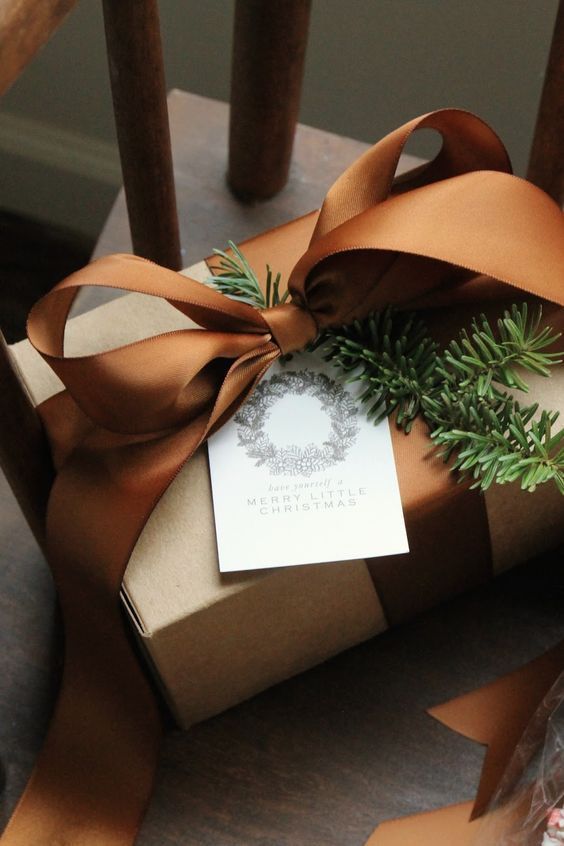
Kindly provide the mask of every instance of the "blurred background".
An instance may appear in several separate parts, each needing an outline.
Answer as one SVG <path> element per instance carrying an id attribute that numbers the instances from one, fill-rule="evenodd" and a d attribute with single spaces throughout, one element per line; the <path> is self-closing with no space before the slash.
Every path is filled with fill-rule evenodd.
<path id="1" fill-rule="evenodd" d="M 475 111 L 493 125 L 507 143 L 518 174 L 525 169 L 558 0 L 347 0 L 314 0 L 300 119 L 304 123 L 370 142 L 413 116 L 438 107 L 454 105 Z M 101 6 L 96 0 L 82 0 L 53 38 L 0 103 L 0 210 L 66 229 L 84 244 L 94 243 L 121 182 L 108 81 Z M 222 100 L 228 100 L 233 0 L 160 0 L 168 88 L 179 88 Z M 409 151 L 425 155 L 424 140 L 415 143 Z"/>

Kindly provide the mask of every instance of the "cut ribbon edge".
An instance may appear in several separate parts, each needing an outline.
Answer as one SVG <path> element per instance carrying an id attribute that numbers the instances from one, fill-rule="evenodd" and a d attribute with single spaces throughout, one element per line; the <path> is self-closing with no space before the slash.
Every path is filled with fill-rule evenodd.
<path id="1" fill-rule="evenodd" d="M 380 823 L 364 846 L 432 846 L 455 843 L 459 846 L 477 846 L 483 814 L 487 812 L 496 815 L 497 809 L 490 806 L 503 774 L 507 774 L 515 748 L 538 708 L 558 677 L 564 670 L 564 640 L 546 653 L 514 671 L 468 693 L 429 709 L 428 713 L 448 728 L 474 741 L 487 746 L 476 800 Z M 521 777 L 526 761 L 521 761 L 510 774 L 513 784 Z M 497 846 L 488 839 L 487 843 L 480 841 L 480 846 Z"/>
<path id="2" fill-rule="evenodd" d="M 514 671 L 482 687 L 442 704 L 429 709 L 429 714 L 450 729 L 488 747 L 486 753 L 471 818 L 482 815 L 487 809 L 500 782 L 502 775 L 507 772 L 515 747 L 544 698 L 564 668 L 564 640 L 547 652 Z M 517 778 L 521 775 L 515 772 Z"/>
<path id="3" fill-rule="evenodd" d="M 395 188 L 402 191 L 474 170 L 498 170 L 511 173 L 512 169 L 507 150 L 498 135 L 481 119 L 466 110 L 452 108 L 433 111 L 416 118 L 393 131 L 359 157 L 336 181 L 327 192 L 311 240 L 311 246 L 330 231 L 369 208 L 379 204 L 390 196 Z M 442 145 L 436 158 L 412 172 L 405 173 L 393 186 L 400 157 L 412 135 L 420 129 L 436 130 L 441 135 Z"/>

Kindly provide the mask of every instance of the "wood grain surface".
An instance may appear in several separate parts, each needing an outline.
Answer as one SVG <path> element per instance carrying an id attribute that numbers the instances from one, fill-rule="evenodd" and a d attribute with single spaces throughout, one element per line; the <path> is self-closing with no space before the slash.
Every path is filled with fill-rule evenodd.
<path id="1" fill-rule="evenodd" d="M 560 0 L 556 18 L 552 42 L 548 60 L 527 173 L 527 178 L 549 193 L 560 205 L 564 205 L 564 157 L 563 153 L 564 135 L 564 0 Z"/>
<path id="2" fill-rule="evenodd" d="M 472 797 L 484 752 L 479 747 L 449 732 L 426 715 L 425 708 L 485 682 L 539 654 L 564 637 L 563 550 L 500 578 L 486 588 L 466 595 L 346 653 L 182 734 L 171 727 L 166 737 L 153 800 L 137 843 L 145 846 L 362 846 L 377 823 L 383 819 Z M 6 765 L 7 785 L 0 799 L 1 819 L 6 820 L 29 774 L 47 723 L 60 666 L 60 642 L 53 589 L 46 565 L 3 477 L 0 481 L 0 639 L 2 679 L 0 686 L 0 754 Z M 231 237 L 237 241 L 317 206 L 330 182 L 365 146 L 315 130 L 299 128 L 295 160 L 288 186 L 272 203 L 244 206 L 235 201 L 225 186 L 227 107 L 175 92 L 171 97 L 174 149 L 185 263 L 194 262 Z M 119 198 L 98 246 L 97 254 L 129 248 L 123 197 Z"/>
<path id="3" fill-rule="evenodd" d="M 236 0 L 233 42 L 230 104 L 229 184 L 236 195 L 252 199 L 264 199 L 274 196 L 287 181 L 299 108 L 310 15 L 311 0 L 280 0 L 273 4 L 266 4 L 260 0 Z"/>
<path id="4" fill-rule="evenodd" d="M 131 230 L 136 254 L 176 270 L 180 268 L 180 249 L 167 109 L 165 80 L 157 0 L 103 0 L 105 30 L 114 113 Z"/>

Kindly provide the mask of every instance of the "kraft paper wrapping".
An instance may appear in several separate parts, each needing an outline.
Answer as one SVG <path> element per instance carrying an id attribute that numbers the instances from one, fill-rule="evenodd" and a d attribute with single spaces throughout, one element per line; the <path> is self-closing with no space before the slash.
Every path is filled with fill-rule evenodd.
<path id="1" fill-rule="evenodd" d="M 365 561 L 341 562 L 253 573 L 220 575 L 218 567 L 206 447 L 201 448 L 168 490 L 151 517 L 135 549 L 123 581 L 122 599 L 145 647 L 167 699 L 180 725 L 185 727 L 213 715 L 388 628 L 388 620 Z M 564 499 L 552 485 L 544 485 L 534 494 L 522 494 L 516 486 L 492 487 L 485 496 L 495 573 L 557 545 L 564 537 Z M 65 340 L 69 354 L 87 354 L 169 330 L 190 326 L 190 321 L 166 302 L 138 294 L 126 295 L 70 320 Z M 33 402 L 37 404 L 62 389 L 57 377 L 26 340 L 10 348 Z M 449 560 L 442 560 L 436 572 L 418 573 L 417 563 L 407 556 L 395 556 L 386 566 L 396 571 L 387 577 L 397 593 L 418 579 L 443 583 L 429 586 L 434 602 L 466 586 L 463 582 L 448 584 Z M 532 398 L 539 398 L 544 408 L 564 410 L 564 367 L 558 367 L 550 380 L 527 373 Z M 286 235 L 283 226 L 267 236 L 272 265 L 284 272 Z M 293 223 L 300 228 L 293 248 L 299 251 L 312 226 L 308 218 Z M 192 278 L 203 279 L 209 273 L 205 261 L 186 270 Z M 404 456 L 399 463 L 400 484 L 409 467 Z M 403 617 L 420 610 L 407 601 Z M 255 240 L 244 248 L 252 263 Z M 410 502 L 410 509 L 423 509 L 423 502 Z"/>
<path id="2" fill-rule="evenodd" d="M 145 647 L 167 699 L 180 725 L 184 727 L 213 715 L 384 630 L 388 626 L 364 561 L 342 562 L 253 573 L 220 575 L 218 567 L 206 447 L 200 449 L 167 491 L 151 517 L 132 555 L 123 584 L 123 601 Z M 84 354 L 191 324 L 189 320 L 165 302 L 134 293 L 108 303 L 70 321 L 66 338 L 69 351 Z M 60 381 L 26 340 L 10 348 L 35 405 L 62 389 Z M 186 272 L 194 278 L 208 273 L 204 262 Z"/>

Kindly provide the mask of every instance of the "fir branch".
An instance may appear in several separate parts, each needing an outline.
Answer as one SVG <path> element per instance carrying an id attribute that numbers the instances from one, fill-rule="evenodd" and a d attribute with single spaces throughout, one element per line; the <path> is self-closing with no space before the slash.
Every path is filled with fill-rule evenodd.
<path id="1" fill-rule="evenodd" d="M 206 279 L 205 283 L 214 287 L 225 295 L 245 302 L 260 309 L 264 309 L 284 303 L 287 299 L 289 294 L 287 290 L 280 294 L 281 276 L 280 272 L 274 276 L 271 268 L 267 264 L 267 274 L 264 294 L 256 275 L 241 251 L 233 242 L 229 241 L 228 246 L 233 255 L 218 249 L 212 251 L 219 259 L 218 268 L 212 268 L 212 275 Z"/>
<path id="2" fill-rule="evenodd" d="M 456 379 L 460 391 L 475 390 L 479 396 L 487 396 L 493 399 L 499 394 L 494 383 L 526 392 L 529 388 L 515 368 L 519 367 L 548 377 L 550 365 L 561 362 L 560 353 L 547 353 L 542 351 L 559 339 L 559 335 L 553 335 L 548 327 L 538 331 L 543 309 L 539 308 L 530 319 L 527 306 L 526 302 L 520 307 L 513 305 L 497 322 L 497 335 L 483 314 L 473 320 L 470 333 L 463 329 L 457 341 L 451 341 L 444 353 L 439 368 L 439 373 L 448 383 Z"/>
<path id="3" fill-rule="evenodd" d="M 558 412 L 540 411 L 537 404 L 521 407 L 509 391 L 528 391 L 520 369 L 549 377 L 550 367 L 562 361 L 561 354 L 545 351 L 561 337 L 548 328 L 540 328 L 541 309 L 530 315 L 526 303 L 504 312 L 494 328 L 483 314 L 473 320 L 469 331 L 464 330 L 441 352 L 418 316 L 388 308 L 347 326 L 325 331 L 308 349 L 321 348 L 324 359 L 334 364 L 347 380 L 362 382 L 361 401 L 374 423 L 393 416 L 398 427 L 408 434 L 419 414 L 427 423 L 432 441 L 452 470 L 458 471 L 461 479 L 470 478 L 473 486 L 485 490 L 493 483 L 519 482 L 523 490 L 534 491 L 538 485 L 553 481 L 564 496 L 564 429 L 554 432 Z M 207 282 L 225 294 L 262 309 L 284 303 L 289 293 L 280 294 L 280 273 L 274 277 L 269 266 L 264 294 L 252 268 L 238 248 L 229 241 L 230 254 L 214 249 L 220 265 Z"/>
<path id="4" fill-rule="evenodd" d="M 461 478 L 472 476 L 473 486 L 485 490 L 494 482 L 501 484 L 518 480 L 524 490 L 534 491 L 537 486 L 552 480 L 564 495 L 564 430 L 551 434 L 559 412 L 542 412 L 538 418 L 538 404 L 522 408 L 503 387 L 527 392 L 528 387 L 516 368 L 520 367 L 548 377 L 550 366 L 562 362 L 561 354 L 544 351 L 560 337 L 547 328 L 540 330 L 541 309 L 530 319 L 526 305 L 515 305 L 498 320 L 496 334 L 484 314 L 473 321 L 471 331 L 463 330 L 457 340 L 453 340 L 442 354 L 428 335 L 424 324 L 414 316 L 389 309 L 338 330 L 330 330 L 324 335 L 325 359 L 332 362 L 351 379 L 364 381 L 367 386 L 361 397 L 375 421 L 394 415 L 398 426 L 408 434 L 416 416 L 421 413 L 430 428 L 430 436 L 446 461 L 455 456 L 450 469 L 459 471 Z"/>
<path id="5" fill-rule="evenodd" d="M 537 403 L 521 409 L 511 397 L 504 402 L 500 402 L 498 410 L 493 414 L 491 407 L 479 408 L 476 419 L 468 418 L 466 428 L 447 430 L 441 427 L 430 434 L 436 443 L 444 446 L 443 454 L 447 459 L 454 450 L 458 453 L 450 469 L 459 471 L 461 478 L 470 477 L 474 480 L 471 487 L 486 490 L 493 482 L 504 484 L 520 480 L 521 489 L 531 492 L 539 485 L 551 481 L 555 483 L 560 493 L 564 495 L 564 428 L 552 435 L 552 429 L 559 413 L 543 411 L 538 419 L 533 419 L 538 409 Z"/>

